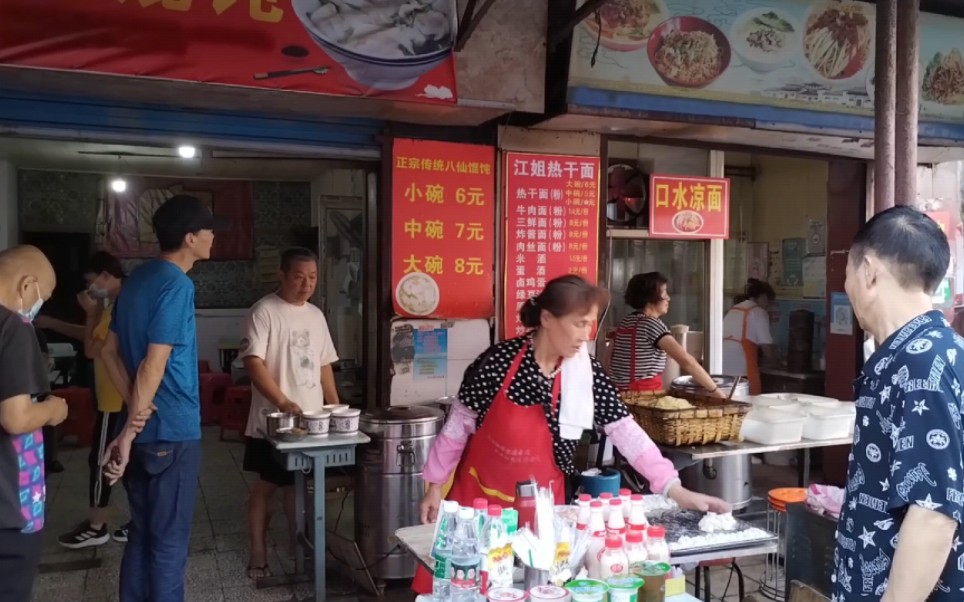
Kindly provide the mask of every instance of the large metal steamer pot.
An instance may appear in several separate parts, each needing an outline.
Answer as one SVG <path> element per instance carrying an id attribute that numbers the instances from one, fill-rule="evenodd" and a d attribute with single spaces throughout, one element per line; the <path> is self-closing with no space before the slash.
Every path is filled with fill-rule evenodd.
<path id="1" fill-rule="evenodd" d="M 680 471 L 680 478 L 683 486 L 691 490 L 721 498 L 731 504 L 734 509 L 745 508 L 750 502 L 752 497 L 751 456 L 746 454 L 700 461 Z M 684 376 L 673 380 L 670 393 L 675 396 L 688 395 L 705 396 L 710 393 L 690 376 Z M 736 382 L 736 377 L 713 375 L 712 377 L 723 393 L 729 395 Z M 749 394 L 749 384 L 742 378 L 740 384 L 736 386 L 735 396 L 744 396 Z"/>
<path id="2" fill-rule="evenodd" d="M 384 408 L 363 413 L 360 419 L 360 430 L 371 438 L 370 442 L 359 449 L 359 469 L 355 492 L 355 510 L 356 540 L 362 555 L 374 578 L 383 580 L 412 578 L 416 572 L 414 558 L 392 543 L 396 529 L 420 524 L 419 505 L 424 493 L 422 471 L 430 449 L 443 424 L 443 412 L 438 409 L 422 406 Z"/>

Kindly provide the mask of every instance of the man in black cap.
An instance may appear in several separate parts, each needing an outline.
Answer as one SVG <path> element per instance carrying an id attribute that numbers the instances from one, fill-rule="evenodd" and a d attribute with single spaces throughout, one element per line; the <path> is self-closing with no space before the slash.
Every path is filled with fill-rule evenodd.
<path id="1" fill-rule="evenodd" d="M 215 215 L 198 199 L 189 195 L 175 195 L 158 208 L 152 218 L 161 256 L 141 265 L 130 274 L 116 302 L 109 334 L 102 355 L 111 377 L 129 403 L 127 423 L 108 450 L 105 473 L 112 482 L 123 476 L 131 513 L 128 540 L 121 567 L 120 601 L 180 602 L 184 600 L 184 571 L 188 554 L 201 451 L 200 411 L 193 281 L 186 275 L 197 261 L 209 259 L 216 231 L 228 228 L 228 221 Z M 134 418 L 151 410 L 155 410 L 141 433 Z"/>

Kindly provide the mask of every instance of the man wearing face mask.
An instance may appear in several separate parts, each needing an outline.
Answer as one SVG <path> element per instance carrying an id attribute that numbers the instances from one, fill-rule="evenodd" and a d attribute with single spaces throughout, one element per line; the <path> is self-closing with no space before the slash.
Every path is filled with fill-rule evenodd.
<path id="1" fill-rule="evenodd" d="M 31 246 L 19 246 L 0 252 L 0 600 L 7 602 L 29 602 L 40 556 L 46 491 L 43 458 L 43 426 L 60 424 L 68 415 L 66 401 L 49 395 L 48 371 L 31 323 L 55 287 L 56 277 L 51 264 L 39 249 Z"/>
<path id="2" fill-rule="evenodd" d="M 109 253 L 101 251 L 94 254 L 90 259 L 84 274 L 87 288 L 76 296 L 86 315 L 82 339 L 86 356 L 93 361 L 97 408 L 97 416 L 92 426 L 94 443 L 87 458 L 90 471 L 88 517 L 76 527 L 58 538 L 59 544 L 68 549 L 78 549 L 101 545 L 109 541 L 111 537 L 120 542 L 127 542 L 127 526 L 122 526 L 109 535 L 107 524 L 111 485 L 104 477 L 101 464 L 107 445 L 118 432 L 124 399 L 111 379 L 100 355 L 108 336 L 114 301 L 120 292 L 124 275 L 123 267 L 118 259 Z"/>

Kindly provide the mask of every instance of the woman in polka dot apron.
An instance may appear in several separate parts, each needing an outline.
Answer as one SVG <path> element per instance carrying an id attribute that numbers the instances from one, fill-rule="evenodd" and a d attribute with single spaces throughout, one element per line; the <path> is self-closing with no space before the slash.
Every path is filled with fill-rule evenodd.
<path id="1" fill-rule="evenodd" d="M 486 498 L 490 503 L 505 506 L 513 504 L 516 483 L 534 478 L 542 487 L 551 487 L 557 505 L 564 503 L 566 478 L 577 473 L 572 456 L 584 430 L 599 426 L 638 472 L 648 480 L 652 490 L 674 499 L 681 507 L 703 511 L 726 512 L 730 509 L 725 501 L 682 488 L 675 469 L 631 416 L 599 363 L 588 356 L 588 346 L 598 314 L 609 298 L 607 293 L 575 275 L 552 279 L 540 294 L 524 303 L 520 311 L 521 322 L 530 333 L 494 345 L 467 369 L 457 400 L 431 450 L 422 475 L 428 488 L 421 504 L 421 518 L 424 523 L 434 522 L 443 496 L 443 486 L 455 474 L 447 498 L 469 507 L 475 498 Z M 431 574 L 419 568 L 412 588 L 419 593 L 431 593 Z"/>

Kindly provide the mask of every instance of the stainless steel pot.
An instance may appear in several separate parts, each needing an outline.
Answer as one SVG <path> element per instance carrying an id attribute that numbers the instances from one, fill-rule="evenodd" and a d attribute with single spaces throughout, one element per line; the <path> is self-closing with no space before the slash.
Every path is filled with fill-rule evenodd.
<path id="1" fill-rule="evenodd" d="M 752 464 L 750 455 L 738 455 L 700 461 L 680 471 L 680 478 L 683 486 L 694 491 L 721 498 L 729 503 L 736 509 L 745 508 L 752 498 L 752 478 L 751 474 Z M 709 395 L 708 391 L 694 380 L 692 376 L 684 376 L 673 380 L 670 394 L 677 396 L 686 394 L 700 396 Z M 729 395 L 736 382 L 736 377 L 720 375 L 711 376 L 724 394 Z M 744 378 L 733 393 L 737 396 L 749 395 L 749 384 Z"/>
<path id="2" fill-rule="evenodd" d="M 291 429 L 298 426 L 298 415 L 280 412 L 268 413 L 266 419 L 266 434 L 270 437 L 276 437 L 279 429 Z"/>
<path id="3" fill-rule="evenodd" d="M 371 438 L 371 442 L 359 448 L 359 468 L 355 493 L 356 538 L 361 552 L 376 579 L 406 579 L 414 576 L 415 564 L 412 557 L 392 543 L 394 534 L 398 528 L 420 524 L 418 505 L 424 493 L 422 471 L 432 445 L 443 424 L 443 413 L 440 409 L 423 406 L 385 408 L 363 413 L 360 419 L 360 430 Z"/>
<path id="4" fill-rule="evenodd" d="M 674 379 L 671 384 L 671 394 L 675 396 L 680 394 L 701 395 L 707 395 L 710 393 L 691 376 L 687 375 Z M 736 382 L 736 377 L 721 375 L 711 375 L 711 377 L 719 388 L 725 395 L 729 395 Z M 749 394 L 749 382 L 744 378 L 742 378 L 733 395 L 741 396 L 745 396 Z"/>
<path id="5" fill-rule="evenodd" d="M 740 509 L 746 507 L 750 502 L 752 495 L 751 458 L 748 454 L 703 460 L 679 472 L 682 485 L 688 489 L 723 499 L 732 505 L 734 509 Z"/>

